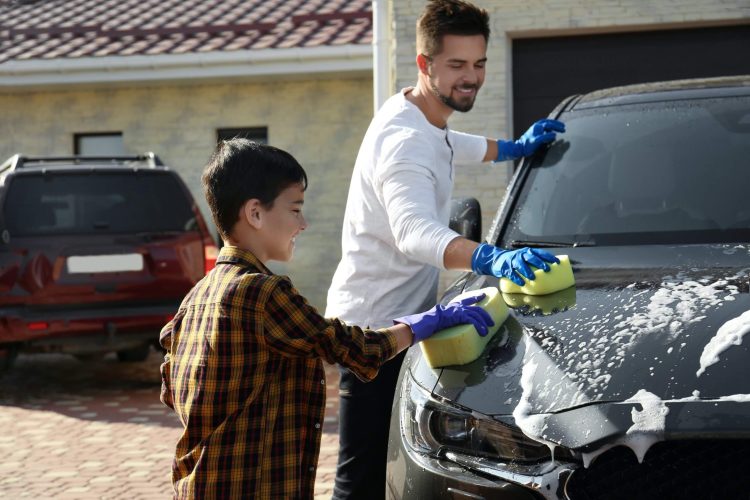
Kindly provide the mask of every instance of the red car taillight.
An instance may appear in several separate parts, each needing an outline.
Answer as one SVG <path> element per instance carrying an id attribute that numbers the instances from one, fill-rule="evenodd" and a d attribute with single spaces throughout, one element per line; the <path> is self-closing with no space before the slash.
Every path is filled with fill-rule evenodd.
<path id="1" fill-rule="evenodd" d="M 45 330 L 49 328 L 49 324 L 47 322 L 43 321 L 37 321 L 35 322 L 31 322 L 27 323 L 27 328 L 32 331 L 38 331 Z"/>

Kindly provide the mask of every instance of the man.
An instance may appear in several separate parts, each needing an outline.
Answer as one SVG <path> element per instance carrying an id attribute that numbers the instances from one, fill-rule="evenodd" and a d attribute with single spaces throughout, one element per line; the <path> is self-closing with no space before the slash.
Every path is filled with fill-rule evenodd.
<path id="1" fill-rule="evenodd" d="M 346 208 L 342 238 L 342 257 L 329 288 L 326 316 L 374 328 L 388 326 L 393 317 L 425 309 L 435 303 L 440 269 L 472 270 L 477 273 L 509 278 L 520 284 L 534 276 L 528 264 L 548 271 L 548 262 L 558 262 L 552 254 L 536 249 L 505 250 L 465 239 L 447 227 L 454 176 L 454 161 L 504 161 L 531 154 L 542 144 L 554 140 L 556 132 L 564 132 L 563 123 L 545 119 L 534 124 L 518 141 L 499 141 L 449 130 L 447 122 L 453 111 L 469 112 L 484 80 L 489 23 L 487 12 L 462 0 L 433 0 L 427 5 L 417 24 L 417 84 L 391 97 L 376 114 L 365 135 L 354 168 Z M 340 447 L 334 498 L 383 498 L 385 491 L 385 472 L 389 419 L 396 381 L 404 353 L 386 363 L 372 383 L 362 383 L 347 369 L 341 368 L 340 397 Z"/>

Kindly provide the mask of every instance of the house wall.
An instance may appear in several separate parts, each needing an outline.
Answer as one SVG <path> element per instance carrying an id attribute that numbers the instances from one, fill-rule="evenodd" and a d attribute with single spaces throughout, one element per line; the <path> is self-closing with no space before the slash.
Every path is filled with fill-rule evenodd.
<path id="1" fill-rule="evenodd" d="M 474 0 L 474 3 L 486 9 L 490 15 L 491 36 L 488 46 L 488 59 L 485 84 L 479 94 L 473 110 L 468 113 L 454 113 L 449 123 L 453 129 L 500 138 L 508 138 L 512 129 L 511 52 L 513 39 L 521 38 L 710 26 L 746 22 L 750 15 L 750 4 L 745 0 L 561 0 L 546 1 L 508 0 Z M 427 2 L 423 0 L 389 0 L 389 8 L 392 34 L 391 41 L 391 73 L 392 91 L 415 84 L 417 75 L 415 56 L 416 22 Z M 458 169 L 453 197 L 474 196 L 481 202 L 484 233 L 488 230 L 499 202 L 512 175 L 512 166 L 510 162 L 499 164 L 465 165 Z M 444 273 L 443 285 L 455 277 L 457 273 Z M 550 85 L 554 85 L 554 75 L 550 75 Z"/>
<path id="2" fill-rule="evenodd" d="M 203 215 L 213 227 L 200 187 L 201 172 L 215 145 L 217 128 L 266 126 L 268 130 L 269 143 L 288 151 L 298 159 L 308 173 L 309 183 L 304 211 L 309 223 L 309 229 L 298 237 L 295 258 L 291 264 L 271 264 L 272 270 L 290 276 L 299 290 L 319 309 L 324 309 L 326 292 L 340 255 L 340 233 L 349 181 L 358 148 L 372 114 L 372 86 L 370 76 L 324 80 L 138 87 L 77 90 L 53 90 L 0 94 L 0 107 L 3 119 L 0 124 L 0 162 L 18 152 L 30 155 L 73 154 L 73 133 L 121 131 L 127 153 L 154 151 L 165 163 L 179 172 L 199 202 Z"/>

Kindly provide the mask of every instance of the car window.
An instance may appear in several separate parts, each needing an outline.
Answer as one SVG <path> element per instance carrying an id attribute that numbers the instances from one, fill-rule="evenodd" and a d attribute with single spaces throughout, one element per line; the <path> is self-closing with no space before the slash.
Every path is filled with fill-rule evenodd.
<path id="1" fill-rule="evenodd" d="M 53 175 L 40 173 L 17 175 L 9 185 L 4 211 L 7 228 L 11 235 L 20 236 L 59 234 L 83 234 L 182 231 L 195 229 L 195 220 L 189 201 L 178 183 L 172 175 L 160 173 L 98 173 L 94 175 L 87 173 L 60 173 Z"/>
<path id="2" fill-rule="evenodd" d="M 548 151 L 540 163 L 532 168 L 521 190 L 503 240 L 504 245 L 516 241 L 594 242 L 598 244 L 711 243 L 746 241 L 750 238 L 750 196 L 746 193 L 750 182 L 750 98 L 745 96 L 719 99 L 703 99 L 588 109 L 562 115 L 567 131 Z"/>

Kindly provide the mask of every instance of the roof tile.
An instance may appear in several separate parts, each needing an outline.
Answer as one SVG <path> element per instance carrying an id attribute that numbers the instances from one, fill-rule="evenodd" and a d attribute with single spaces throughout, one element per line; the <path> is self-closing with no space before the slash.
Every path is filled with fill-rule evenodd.
<path id="1" fill-rule="evenodd" d="M 11 60 L 169 54 L 275 48 L 311 47 L 347 44 L 370 44 L 372 36 L 371 0 L 48 0 L 0 2 L 0 63 Z"/>

